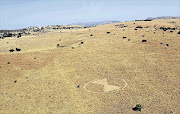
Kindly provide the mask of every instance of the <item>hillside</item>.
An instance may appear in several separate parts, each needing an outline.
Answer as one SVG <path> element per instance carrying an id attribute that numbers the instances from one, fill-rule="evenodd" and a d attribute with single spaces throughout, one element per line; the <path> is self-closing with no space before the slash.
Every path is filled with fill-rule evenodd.
<path id="1" fill-rule="evenodd" d="M 169 19 L 164 20 L 138 21 L 116 23 L 87 28 L 82 27 L 74 29 L 52 29 L 33 31 L 28 31 L 30 34 L 19 37 L 7 37 L 0 40 L 0 110 L 0 114 L 63 114 L 65 113 L 72 114 L 136 114 L 140 113 L 147 114 L 177 114 L 180 112 L 179 105 L 180 97 L 179 99 L 180 51 L 180 19 Z M 141 112 L 132 110 L 138 103 L 142 106 Z M 15 51 L 10 51 L 12 49 Z"/>

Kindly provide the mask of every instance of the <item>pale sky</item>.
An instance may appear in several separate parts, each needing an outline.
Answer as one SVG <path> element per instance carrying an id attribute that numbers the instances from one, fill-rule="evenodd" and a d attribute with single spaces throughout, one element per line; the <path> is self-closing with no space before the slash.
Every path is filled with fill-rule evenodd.
<path id="1" fill-rule="evenodd" d="M 64 25 L 79 22 L 105 21 L 106 20 L 129 21 L 137 19 L 146 19 L 147 17 L 170 16 L 180 16 L 180 0 L 0 0 L 0 29 L 16 29 L 23 28 L 31 26 L 36 26 L 59 25 Z"/>

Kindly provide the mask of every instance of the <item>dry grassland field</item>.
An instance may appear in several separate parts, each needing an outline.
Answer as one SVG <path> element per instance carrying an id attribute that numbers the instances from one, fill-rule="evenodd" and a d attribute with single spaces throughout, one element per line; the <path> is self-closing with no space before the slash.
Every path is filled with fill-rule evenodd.
<path id="1" fill-rule="evenodd" d="M 10 38 L 0 39 L 0 114 L 119 114 L 180 114 L 180 78 L 180 32 L 180 19 L 165 19 L 163 20 L 141 21 L 124 22 L 97 26 L 88 28 L 67 30 L 55 30 L 34 35 L 23 36 L 20 38 Z M 132 110 L 138 103 L 142 106 L 141 112 Z M 176 28 L 175 30 L 167 30 L 159 29 L 160 27 L 169 28 L 167 27 Z M 15 49 L 20 47 L 21 51 L 8 52 L 11 49 Z"/>

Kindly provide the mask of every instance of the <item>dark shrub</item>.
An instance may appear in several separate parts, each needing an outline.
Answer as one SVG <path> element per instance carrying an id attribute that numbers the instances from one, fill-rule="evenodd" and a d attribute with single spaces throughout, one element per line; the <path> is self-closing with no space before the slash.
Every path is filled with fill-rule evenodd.
<path id="1" fill-rule="evenodd" d="M 21 37 L 21 33 L 18 33 L 18 34 L 17 38 Z"/>
<path id="2" fill-rule="evenodd" d="M 9 52 L 14 52 L 14 49 L 10 49 Z"/>
<path id="3" fill-rule="evenodd" d="M 21 49 L 17 48 L 16 47 L 16 51 L 21 51 Z"/>
<path id="4" fill-rule="evenodd" d="M 147 42 L 147 40 L 142 40 L 142 42 Z"/>
<path id="5" fill-rule="evenodd" d="M 12 37 L 12 33 L 5 33 L 4 32 L 3 37 Z"/>
<path id="6" fill-rule="evenodd" d="M 81 86 L 79 85 L 76 87 L 79 88 Z"/>
<path id="7" fill-rule="evenodd" d="M 140 104 L 137 104 L 136 107 L 132 108 L 132 110 L 136 111 L 140 111 L 140 113 L 142 108 Z"/>
<path id="8" fill-rule="evenodd" d="M 142 28 L 144 27 L 138 26 L 135 28 Z"/>

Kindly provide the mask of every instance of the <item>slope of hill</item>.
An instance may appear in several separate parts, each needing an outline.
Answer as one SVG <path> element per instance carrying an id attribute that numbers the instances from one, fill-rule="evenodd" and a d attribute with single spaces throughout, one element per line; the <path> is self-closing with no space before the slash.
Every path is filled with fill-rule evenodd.
<path id="1" fill-rule="evenodd" d="M 180 48 L 180 19 L 154 20 L 148 22 L 144 21 L 140 21 L 124 22 L 112 24 L 102 25 L 96 27 L 77 29 L 53 29 L 48 32 L 40 32 L 36 35 L 31 34 L 27 36 L 23 36 L 19 38 L 10 38 L 0 39 L 0 114 L 46 114 L 50 113 L 57 114 L 115 114 L 119 113 L 124 114 L 136 114 L 140 113 L 131 109 L 138 104 L 142 105 L 141 113 L 145 114 L 169 114 L 173 113 L 177 114 L 180 112 L 179 105 L 179 100 Z M 8 51 L 13 48 L 15 51 Z M 175 23 L 169 23 L 173 21 Z"/>

